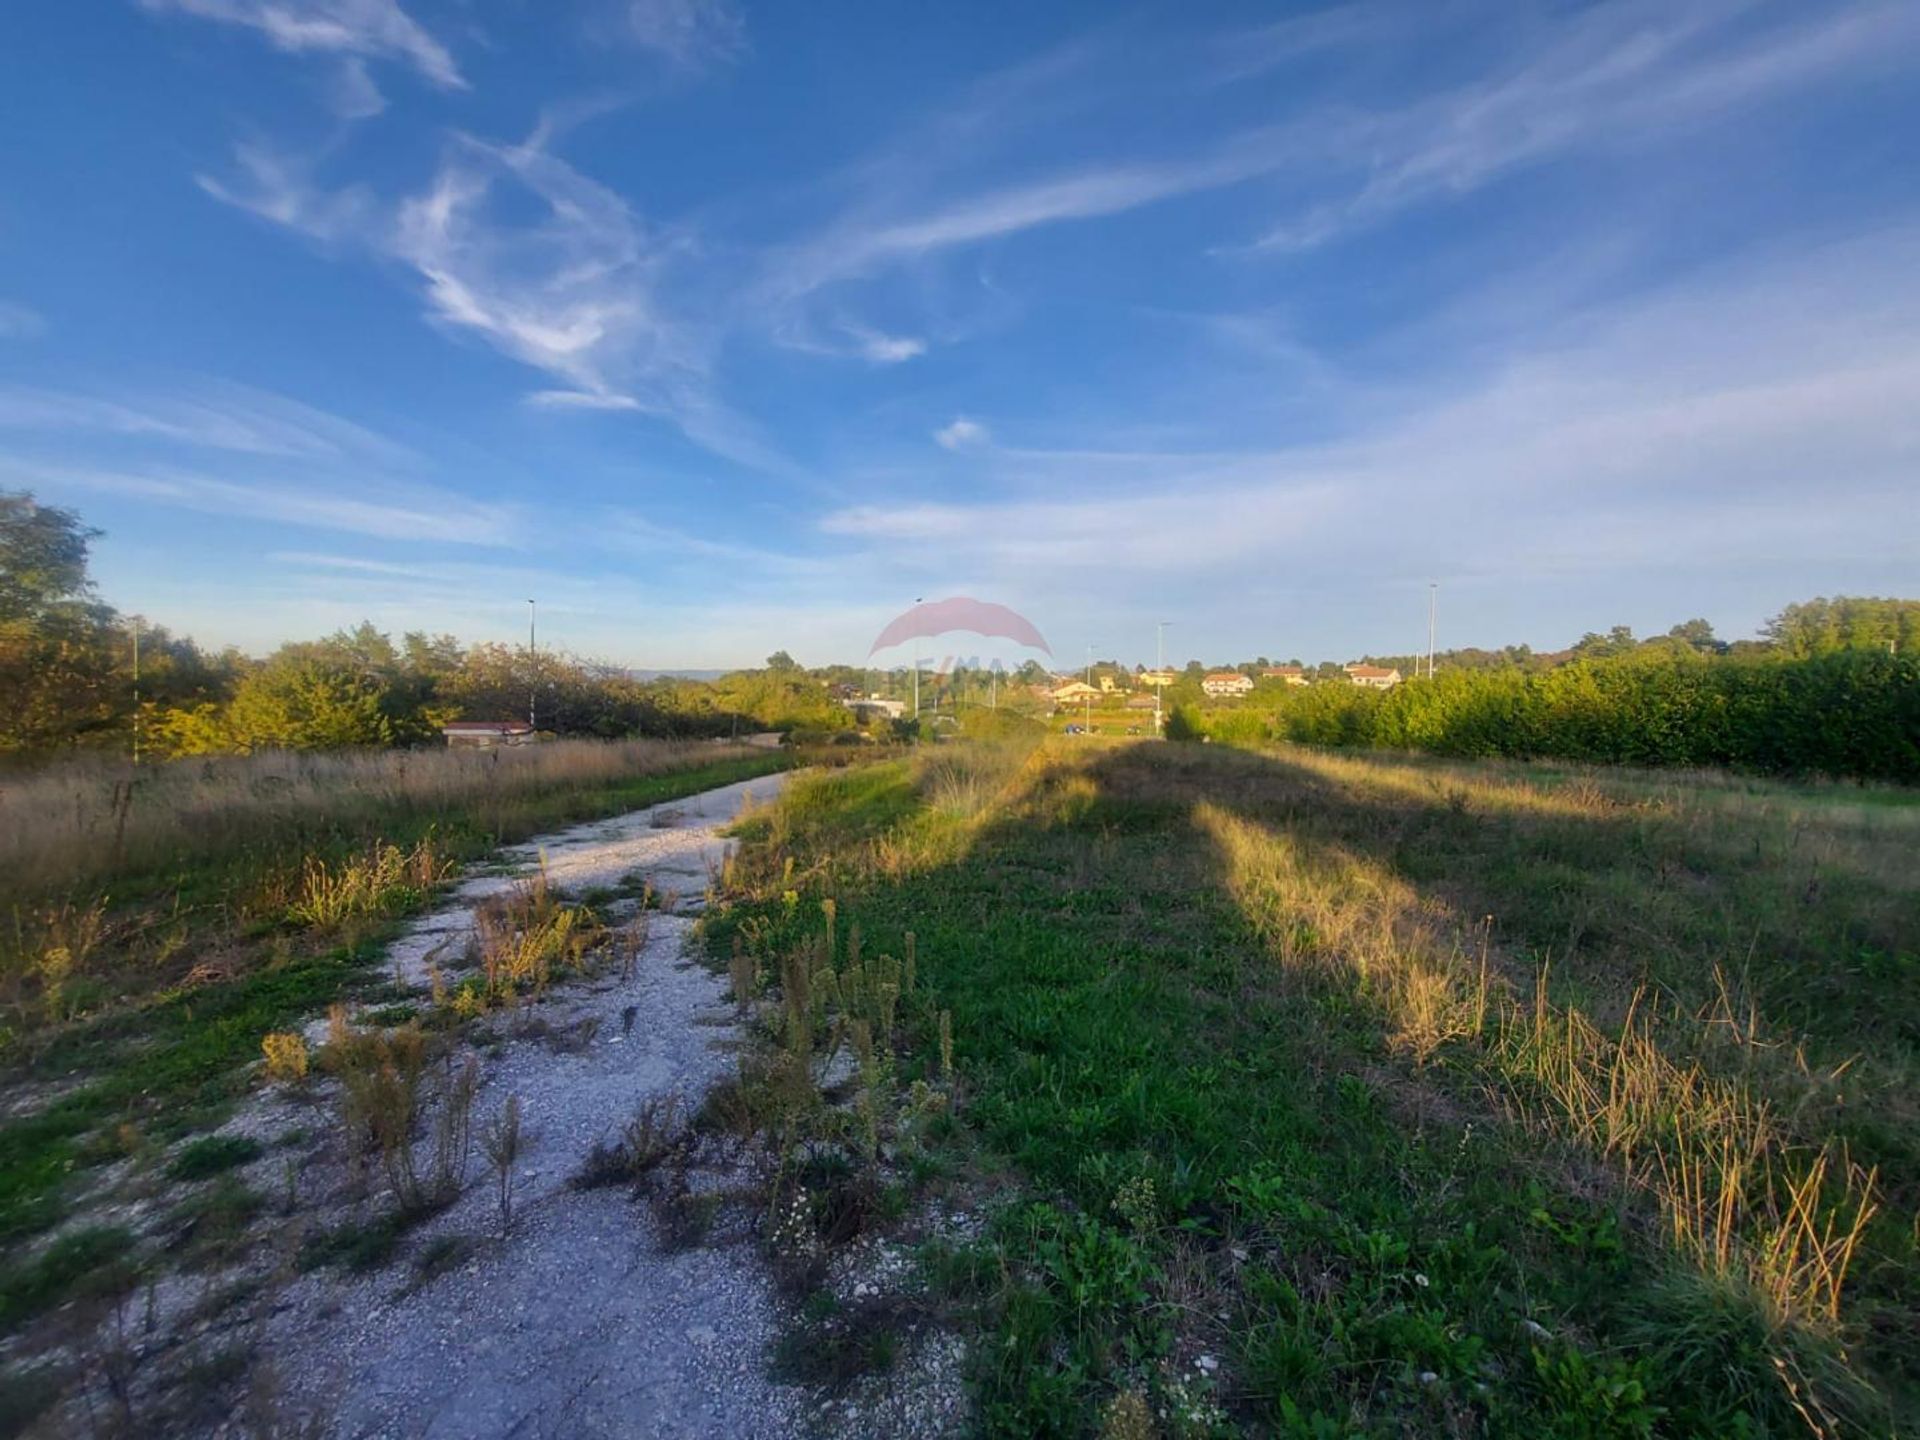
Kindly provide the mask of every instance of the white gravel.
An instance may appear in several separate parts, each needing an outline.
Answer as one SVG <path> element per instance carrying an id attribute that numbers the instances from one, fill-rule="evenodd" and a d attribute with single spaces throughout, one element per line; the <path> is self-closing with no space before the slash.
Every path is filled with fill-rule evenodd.
<path id="1" fill-rule="evenodd" d="M 536 1013 L 553 1032 L 598 1022 L 590 1041 L 576 1051 L 516 1032 L 513 1018 L 491 1022 L 502 1044 L 480 1046 L 483 1081 L 475 1109 L 476 1152 L 467 1190 L 451 1208 L 409 1236 L 400 1258 L 364 1277 L 328 1270 L 298 1277 L 279 1296 L 257 1351 L 273 1366 L 288 1414 L 323 1417 L 322 1433 L 337 1437 L 553 1437 L 787 1437 L 803 1429 L 806 1396 L 766 1376 L 778 1319 L 765 1270 L 754 1248 L 723 1236 L 684 1250 L 662 1246 L 647 1208 L 620 1188 L 578 1192 L 567 1183 L 595 1142 L 616 1136 L 644 1099 L 679 1092 L 690 1104 L 733 1067 L 736 1042 L 722 981 L 687 956 L 688 914 L 657 913 L 633 973 L 558 987 Z M 771 796 L 784 777 L 773 776 L 567 831 L 507 852 L 508 873 L 479 876 L 459 886 L 450 904 L 412 927 L 393 953 L 402 979 L 424 986 L 426 956 L 444 941 L 463 948 L 474 905 L 541 861 L 554 888 L 574 895 L 640 875 L 693 910 L 729 845 L 719 834 L 749 795 Z M 504 1238 L 492 1178 L 478 1152 L 478 1130 L 512 1095 L 521 1098 L 525 1149 L 516 1169 L 514 1224 Z M 476 1246 L 453 1271 L 414 1286 L 411 1260 L 437 1237 L 459 1235 Z M 290 1105 L 268 1106 L 235 1128 L 259 1130 L 293 1118 Z M 263 1189 L 285 1157 L 261 1160 Z M 301 1186 L 331 1184 L 319 1167 Z"/>

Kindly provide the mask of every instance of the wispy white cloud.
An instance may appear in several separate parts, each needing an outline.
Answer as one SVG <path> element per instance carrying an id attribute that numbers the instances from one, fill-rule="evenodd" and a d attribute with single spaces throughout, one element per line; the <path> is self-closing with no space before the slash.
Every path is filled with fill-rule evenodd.
<path id="1" fill-rule="evenodd" d="M 0 300 L 0 339 L 31 339 L 43 334 L 46 328 L 44 318 L 26 305 Z"/>
<path id="2" fill-rule="evenodd" d="M 528 403 L 540 408 L 563 410 L 590 410 L 621 412 L 638 410 L 642 408 L 637 400 L 628 395 L 578 390 L 542 390 L 529 393 L 526 398 Z"/>
<path id="3" fill-rule="evenodd" d="M 316 185 L 303 164 L 253 147 L 237 152 L 245 183 L 201 179 L 215 197 L 323 241 L 351 244 L 409 267 L 420 282 L 429 318 L 451 330 L 473 334 L 506 355 L 563 383 L 531 392 L 529 402 L 546 408 L 642 411 L 676 424 L 694 443 L 744 464 L 775 471 L 786 467 L 750 424 L 718 399 L 711 377 L 720 332 L 715 320 L 668 311 L 664 298 L 668 269 L 688 251 L 687 237 L 645 224 L 619 195 L 568 165 L 550 150 L 551 128 L 543 123 L 524 143 L 503 146 L 465 135 L 454 136 L 433 179 L 424 189 L 389 204 L 356 187 L 333 192 Z"/>
<path id="4" fill-rule="evenodd" d="M 427 541 L 488 546 L 510 546 L 525 529 L 525 518 L 518 507 L 484 502 L 450 492 L 417 487 L 383 486 L 376 495 L 351 491 L 335 479 L 297 486 L 281 482 L 255 482 L 184 469 L 79 467 L 0 460 L 0 471 L 12 483 L 30 487 L 50 485 L 116 495 L 140 501 L 216 515 L 358 534 L 388 540 Z"/>
<path id="5" fill-rule="evenodd" d="M 1577 151 L 1621 150 L 1669 140 L 1677 127 L 1707 123 L 1812 84 L 1911 59 L 1920 36 L 1920 11 L 1899 1 L 1808 9 L 1750 35 L 1739 28 L 1747 7 L 1723 3 L 1677 6 L 1638 2 L 1593 8 L 1489 77 L 1348 122 L 1324 158 L 1363 177 L 1358 187 L 1310 206 L 1263 236 L 1253 248 L 1280 250 L 1309 248 L 1428 200 L 1471 192 L 1518 168 Z"/>
<path id="6" fill-rule="evenodd" d="M 857 349 L 861 357 L 876 364 L 896 364 L 920 357 L 927 352 L 927 341 L 915 336 L 893 335 L 853 322 L 847 322 L 844 327 Z"/>
<path id="7" fill-rule="evenodd" d="M 339 66 L 329 85 L 329 101 L 335 113 L 345 120 L 358 120 L 370 118 L 384 112 L 387 101 L 372 78 L 364 61 L 358 57 L 349 57 Z"/>
<path id="8" fill-rule="evenodd" d="M 738 57 L 746 47 L 745 19 L 732 0 L 629 0 L 626 11 L 626 27 L 632 40 L 684 69 L 699 69 Z"/>
<path id="9" fill-rule="evenodd" d="M 91 393 L 45 387 L 0 384 L 0 430 L 106 434 L 249 455 L 316 460 L 354 460 L 388 466 L 410 466 L 418 458 L 394 441 L 332 414 L 273 393 L 227 382 L 177 382 L 164 390 Z"/>
<path id="10" fill-rule="evenodd" d="M 1700 575 L 1731 567 L 1792 563 L 1885 564 L 1913 551 L 1915 523 L 1910 479 L 1920 448 L 1920 229 L 1766 261 L 1557 324 L 1463 394 L 1440 389 L 1371 418 L 1348 440 L 1232 456 L 1134 456 L 1150 483 L 1115 486 L 1115 464 L 1063 455 L 1020 494 L 975 505 L 919 501 L 846 506 L 823 520 L 825 533 L 917 566 L 984 576 L 1001 585 L 1079 587 L 1117 569 L 1170 586 L 1218 587 L 1269 576 L 1278 556 L 1298 583 L 1395 583 L 1431 570 L 1520 581 L 1675 562 Z M 1003 492 L 1037 456 L 1022 452 L 1001 478 Z"/>
<path id="11" fill-rule="evenodd" d="M 940 446 L 950 451 L 959 451 L 984 447 L 991 439 L 987 426 L 962 415 L 934 432 L 933 439 Z"/>
<path id="12" fill-rule="evenodd" d="M 235 161 L 240 175 L 230 180 L 203 173 L 195 181 L 211 197 L 318 240 L 332 243 L 355 239 L 379 223 L 371 193 L 355 184 L 331 192 L 316 182 L 306 161 L 256 142 L 235 145 Z"/>
<path id="13" fill-rule="evenodd" d="M 258 32 L 276 48 L 293 53 L 315 52 L 394 61 L 409 65 L 434 84 L 447 88 L 464 88 L 466 84 L 450 52 L 393 0 L 137 0 L 143 8 L 155 13 L 171 12 L 245 27 Z"/>
<path id="14" fill-rule="evenodd" d="M 1920 33 L 1920 11 L 1896 0 L 1807 12 L 1749 35 L 1734 25 L 1744 8 L 1720 1 L 1685 8 L 1634 0 L 1596 9 L 1519 42 L 1519 52 L 1482 78 L 1381 111 L 1311 102 L 1283 118 L 1241 130 L 1186 154 L 1130 161 L 1102 159 L 1031 178 L 981 187 L 929 203 L 917 197 L 939 178 L 922 173 L 910 188 L 895 165 L 876 166 L 872 174 L 884 187 L 862 195 L 815 236 L 771 255 L 765 289 L 790 304 L 822 288 L 952 250 L 1053 225 L 1111 217 L 1186 196 L 1264 180 L 1335 191 L 1254 242 L 1254 249 L 1305 248 L 1433 197 L 1468 193 L 1516 167 L 1582 148 L 1620 148 L 1657 142 L 1677 125 L 1736 114 L 1745 107 L 1911 53 Z M 1337 48 L 1378 28 L 1378 11 L 1332 12 L 1306 26 L 1283 26 L 1269 37 L 1267 61 L 1306 48 Z M 1401 33 L 1430 22 L 1399 15 Z"/>

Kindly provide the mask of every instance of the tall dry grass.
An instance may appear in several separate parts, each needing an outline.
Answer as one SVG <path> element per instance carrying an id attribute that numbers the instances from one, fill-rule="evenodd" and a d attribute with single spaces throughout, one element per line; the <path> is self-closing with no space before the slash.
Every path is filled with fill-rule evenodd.
<path id="1" fill-rule="evenodd" d="M 1633 987 L 1621 1020 L 1607 1024 L 1581 1005 L 1556 1002 L 1549 972 L 1521 973 L 1493 956 L 1485 929 L 1410 885 L 1379 862 L 1325 841 L 1311 843 L 1207 801 L 1192 814 L 1225 863 L 1228 890 L 1279 962 L 1281 977 L 1315 978 L 1357 991 L 1381 1013 L 1392 1044 L 1418 1064 L 1476 1076 L 1494 1107 L 1539 1132 L 1573 1144 L 1609 1173 L 1652 1200 L 1673 1249 L 1709 1277 L 1755 1296 L 1788 1364 L 1795 1331 L 1830 1338 L 1841 1331 L 1846 1278 L 1878 1203 L 1876 1174 L 1854 1165 L 1835 1146 L 1807 1144 L 1787 1116 L 1796 1081 L 1778 1049 L 1735 1024 L 1730 998 L 1707 1010 L 1690 1011 Z M 1707 1066 L 1693 1051 L 1731 1043 L 1749 1047 L 1744 1067 Z M 1830 1077 L 1813 1076 L 1796 1056 L 1805 1088 L 1816 1089 Z"/>
<path id="2" fill-rule="evenodd" d="M 88 759 L 0 778 L 0 895 L 22 898 L 83 889 L 123 874 L 138 873 L 186 855 L 209 856 L 263 841 L 293 839 L 374 816 L 427 815 L 506 804 L 532 796 L 662 773 L 740 752 L 701 741 L 573 740 L 495 750 L 280 752 L 181 760 L 139 767 Z"/>

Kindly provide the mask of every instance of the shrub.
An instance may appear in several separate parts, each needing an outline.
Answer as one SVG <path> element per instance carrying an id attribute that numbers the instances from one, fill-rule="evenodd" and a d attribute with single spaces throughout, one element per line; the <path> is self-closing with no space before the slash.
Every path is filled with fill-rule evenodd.
<path id="1" fill-rule="evenodd" d="M 1660 647 L 1609 658 L 1575 661 L 1544 672 L 1455 670 L 1380 692 L 1333 682 L 1278 693 L 1269 716 L 1245 707 L 1199 715 L 1177 706 L 1166 730 L 1170 739 L 1212 738 L 1225 743 L 1256 744 L 1274 736 L 1304 744 L 1412 749 L 1462 757 L 1559 758 L 1583 762 L 1659 766 L 1724 766 L 1765 773 L 1817 774 L 1920 783 L 1920 658 L 1852 650 L 1799 660 L 1704 657 L 1683 649 Z"/>
<path id="2" fill-rule="evenodd" d="M 308 1049 L 304 1039 L 299 1033 L 277 1032 L 263 1036 L 262 1044 L 266 1073 L 269 1079 L 281 1083 L 293 1083 L 304 1079 L 309 1069 Z"/>

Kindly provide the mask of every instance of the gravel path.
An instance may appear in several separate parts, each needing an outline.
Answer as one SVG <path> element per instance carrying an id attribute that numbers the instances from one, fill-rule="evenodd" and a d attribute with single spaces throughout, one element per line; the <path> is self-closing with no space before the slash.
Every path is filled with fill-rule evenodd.
<path id="1" fill-rule="evenodd" d="M 395 971 L 409 984 L 425 984 L 425 959 L 439 946 L 462 947 L 475 904 L 542 862 L 554 889 L 576 895 L 640 877 L 683 898 L 671 912 L 657 912 L 633 973 L 556 987 L 531 1034 L 497 1021 L 498 1043 L 478 1049 L 484 1076 L 474 1112 L 476 1132 L 513 1095 L 523 1104 L 525 1148 L 516 1169 L 513 1227 L 503 1236 L 495 1188 L 478 1162 L 459 1201 L 408 1237 L 402 1257 L 369 1276 L 323 1271 L 300 1276 L 279 1297 L 258 1351 L 273 1365 L 288 1411 L 325 1417 L 321 1433 L 339 1437 L 501 1437 L 587 1440 L 591 1437 L 784 1437 L 804 1429 L 805 1395 L 768 1379 L 767 1360 L 778 1322 L 764 1267 L 752 1246 L 720 1235 L 689 1249 L 664 1245 L 648 1209 L 620 1187 L 580 1192 L 567 1183 L 595 1142 L 615 1137 L 644 1099 L 678 1093 L 691 1103 L 734 1067 L 737 1042 L 723 982 L 686 954 L 687 937 L 710 873 L 729 849 L 719 833 L 749 796 L 771 796 L 785 777 L 771 776 L 560 833 L 507 852 L 507 872 L 473 877 L 394 946 Z M 437 1242 L 458 1243 L 467 1256 L 448 1272 L 418 1282 L 413 1264 Z M 283 1100 L 250 1116 L 245 1127 L 269 1136 L 301 1122 L 296 1103 Z"/>

